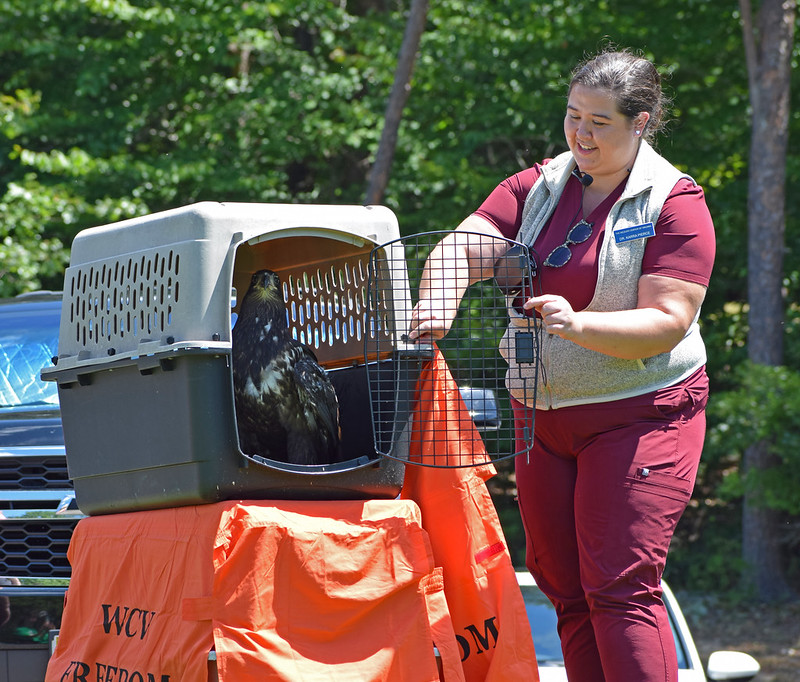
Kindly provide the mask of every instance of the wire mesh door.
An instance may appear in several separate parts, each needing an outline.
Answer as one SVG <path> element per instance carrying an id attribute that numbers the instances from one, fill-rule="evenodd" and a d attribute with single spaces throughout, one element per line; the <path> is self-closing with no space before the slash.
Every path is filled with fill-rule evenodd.
<path id="1" fill-rule="evenodd" d="M 539 319 L 524 312 L 521 305 L 533 289 L 535 266 L 527 247 L 513 240 L 479 233 L 439 231 L 412 235 L 377 247 L 371 253 L 368 280 L 368 303 L 370 319 L 379 318 L 389 333 L 373 334 L 365 339 L 366 358 L 394 354 L 398 368 L 416 365 L 413 383 L 404 379 L 410 372 L 389 377 L 367 369 L 374 426 L 391 421 L 384 412 L 395 404 L 398 391 L 411 391 L 412 416 L 376 443 L 377 450 L 389 458 L 402 451 L 408 463 L 445 468 L 473 466 L 514 457 L 530 450 L 533 442 L 533 410 L 515 421 L 511 399 L 534 406 L 539 378 Z M 421 317 L 430 323 L 420 327 L 421 337 L 410 333 Z M 407 305 L 388 305 L 386 301 L 402 301 Z M 408 292 L 396 291 L 399 286 L 408 286 Z M 435 322 L 453 319 L 450 325 Z"/>

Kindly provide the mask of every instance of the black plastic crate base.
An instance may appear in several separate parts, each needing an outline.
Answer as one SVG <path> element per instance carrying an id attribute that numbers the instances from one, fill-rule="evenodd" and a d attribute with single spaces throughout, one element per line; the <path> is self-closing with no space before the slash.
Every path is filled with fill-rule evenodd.
<path id="1" fill-rule="evenodd" d="M 245 456 L 239 451 L 231 384 L 230 355 L 209 349 L 184 349 L 171 353 L 114 361 L 88 371 L 84 368 L 59 373 L 58 381 L 70 475 L 74 483 L 78 505 L 85 514 L 93 515 L 209 503 L 230 499 L 349 499 L 394 498 L 400 493 L 404 472 L 404 462 L 376 455 L 372 426 L 368 421 L 369 399 L 365 366 L 333 370 L 329 373 L 339 394 L 343 420 L 342 445 L 350 459 L 333 465 L 296 466 Z M 414 364 L 390 359 L 378 363 L 386 381 L 399 386 L 414 380 Z M 398 426 L 396 422 L 377 427 L 376 439 L 385 441 Z M 407 421 L 408 406 L 400 403 L 394 417 Z"/>

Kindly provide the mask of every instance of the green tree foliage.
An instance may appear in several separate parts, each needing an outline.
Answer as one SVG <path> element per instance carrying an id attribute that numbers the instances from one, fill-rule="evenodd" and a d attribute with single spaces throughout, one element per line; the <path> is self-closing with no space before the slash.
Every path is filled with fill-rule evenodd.
<path id="1" fill-rule="evenodd" d="M 206 199 L 237 201 L 356 201 L 363 192 L 366 163 L 379 133 L 386 85 L 391 83 L 393 53 L 402 16 L 387 15 L 361 20 L 329 1 L 228 3 L 220 1 L 129 2 L 125 0 L 2 0 L 3 31 L 0 40 L 2 93 L 0 155 L 4 162 L 0 175 L 5 191 L 1 233 L 11 254 L 16 245 L 29 254 L 40 250 L 35 234 L 18 233 L 21 220 L 37 221 L 34 230 L 62 269 L 70 240 L 80 228 Z M 17 282 L 4 279 L 5 293 L 42 284 L 59 286 L 52 259 L 33 256 Z"/>
<path id="2" fill-rule="evenodd" d="M 740 587 L 741 561 L 741 539 L 738 533 L 741 502 L 746 490 L 752 491 L 756 503 L 777 511 L 780 522 L 778 534 L 788 576 L 797 587 L 800 565 L 796 558 L 800 553 L 800 392 L 800 372 L 784 367 L 768 366 L 744 361 L 735 370 L 733 380 L 737 388 L 716 393 L 709 405 L 707 438 L 697 487 L 709 495 L 690 508 L 684 530 L 674 546 L 670 569 L 679 572 L 686 582 L 705 589 L 736 590 Z M 758 441 L 767 441 L 774 465 L 764 470 L 742 470 L 741 463 L 745 448 Z"/>
<path id="3" fill-rule="evenodd" d="M 770 451 L 776 458 L 776 464 L 772 469 L 743 472 L 737 467 L 730 467 L 720 488 L 721 494 L 730 500 L 741 495 L 745 486 L 753 490 L 761 503 L 771 508 L 786 512 L 791 515 L 800 516 L 800 373 L 788 368 L 745 363 L 738 369 L 739 388 L 720 394 L 709 414 L 710 425 L 706 453 L 712 458 L 722 458 L 740 454 L 754 441 L 765 440 L 770 443 Z"/>
<path id="4" fill-rule="evenodd" d="M 380 134 L 410 0 L 246 0 L 0 0 L 0 296 L 40 287 L 60 288 L 72 238 L 82 228 L 204 200 L 271 202 L 360 203 Z M 730 433 L 757 434 L 742 421 L 751 374 L 738 374 L 747 350 L 746 301 L 748 109 L 746 69 L 736 0 L 547 0 L 436 0 L 429 9 L 385 201 L 396 212 L 404 234 L 452 228 L 474 209 L 502 178 L 565 149 L 562 124 L 568 74 L 576 62 L 611 44 L 640 50 L 661 66 L 667 88 L 674 100 L 671 126 L 657 144 L 664 155 L 703 184 L 717 229 L 717 260 L 702 319 L 712 381 L 712 428 L 696 496 L 676 539 L 677 551 L 699 546 L 708 523 L 727 530 L 738 512 L 737 473 L 742 442 L 732 442 Z M 800 301 L 800 198 L 787 196 L 786 299 Z M 785 382 L 800 368 L 800 307 L 789 302 L 785 321 L 787 375 L 760 377 L 765 382 Z M 790 469 L 782 469 L 764 485 L 764 500 L 797 521 L 796 500 L 786 485 Z M 789 188 L 800 180 L 800 88 L 794 87 L 788 171 Z M 763 397 L 757 416 L 770 434 L 795 427 Z M 470 338 L 483 329 L 482 318 L 468 310 L 465 323 Z M 710 551 L 719 557 L 732 545 L 727 536 Z M 782 468 L 795 466 L 781 454 L 789 451 L 775 438 Z M 796 408 L 786 392 L 786 413 Z"/>

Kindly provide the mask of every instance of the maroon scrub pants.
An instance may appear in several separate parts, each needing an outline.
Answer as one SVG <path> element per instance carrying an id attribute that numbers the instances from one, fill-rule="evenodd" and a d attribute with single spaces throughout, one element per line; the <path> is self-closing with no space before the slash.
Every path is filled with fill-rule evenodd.
<path id="1" fill-rule="evenodd" d="M 677 681 L 677 659 L 666 610 L 661 598 L 660 581 L 673 531 L 692 494 L 705 433 L 705 409 L 708 393 L 708 378 L 702 369 L 681 384 L 637 397 L 605 403 L 536 411 L 534 444 L 530 453 L 517 458 L 516 471 L 520 510 L 526 533 L 528 569 L 557 609 L 559 631 L 569 680 L 576 682 Z M 514 403 L 518 429 L 525 424 L 523 405 Z"/>

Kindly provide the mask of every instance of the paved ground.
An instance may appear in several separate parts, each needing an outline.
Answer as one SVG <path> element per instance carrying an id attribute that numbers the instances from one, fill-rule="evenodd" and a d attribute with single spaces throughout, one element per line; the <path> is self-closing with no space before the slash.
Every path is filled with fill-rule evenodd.
<path id="1" fill-rule="evenodd" d="M 784 604 L 772 606 L 743 606 L 706 605 L 688 611 L 684 606 L 688 601 L 684 598 L 679 598 L 704 663 L 712 651 L 722 649 L 743 651 L 754 656 L 761 664 L 761 673 L 755 678 L 755 682 L 800 682 L 800 603 Z"/>

